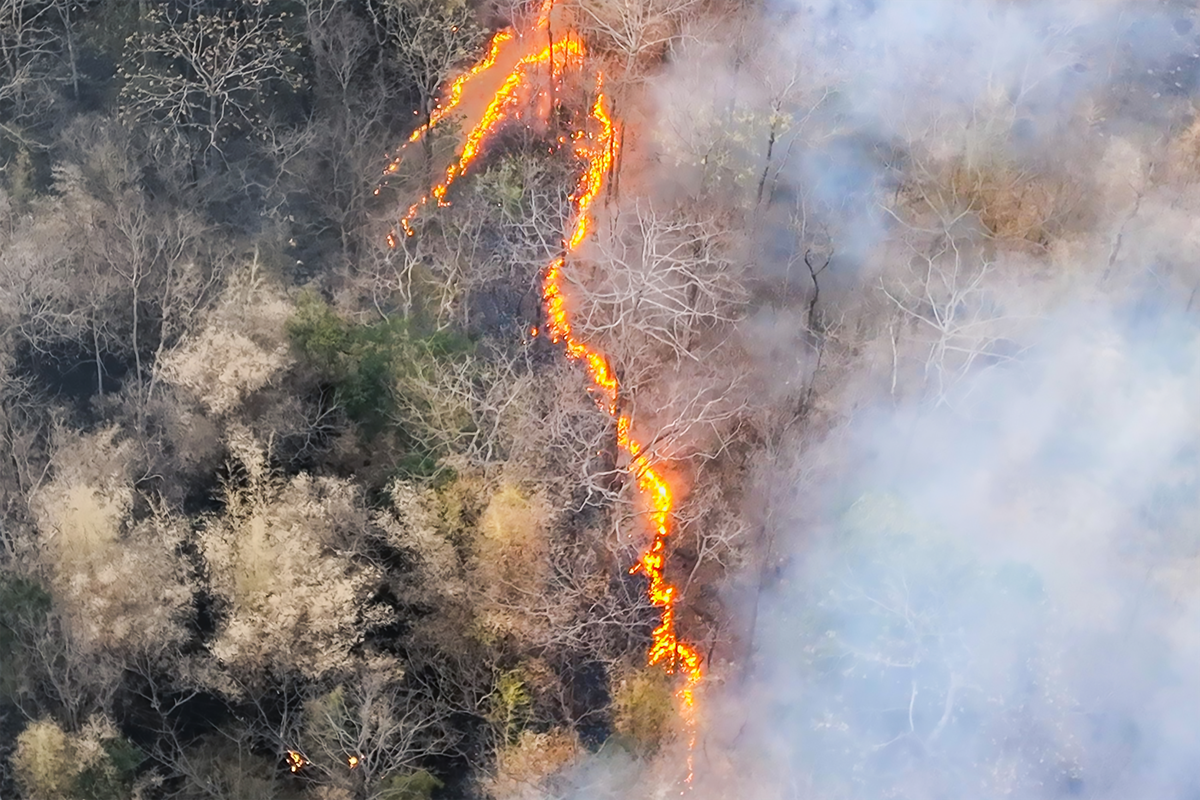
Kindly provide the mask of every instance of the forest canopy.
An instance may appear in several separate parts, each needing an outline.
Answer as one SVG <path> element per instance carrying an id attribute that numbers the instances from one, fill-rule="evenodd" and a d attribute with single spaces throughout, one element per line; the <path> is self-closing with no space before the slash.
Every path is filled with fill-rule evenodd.
<path id="1" fill-rule="evenodd" d="M 0 796 L 34 800 L 561 800 L 699 795 L 704 798 L 1195 797 L 1197 631 L 1200 237 L 1200 22 L 1191 4 L 1172 0 L 704 2 L 681 0 L 0 0 Z"/>

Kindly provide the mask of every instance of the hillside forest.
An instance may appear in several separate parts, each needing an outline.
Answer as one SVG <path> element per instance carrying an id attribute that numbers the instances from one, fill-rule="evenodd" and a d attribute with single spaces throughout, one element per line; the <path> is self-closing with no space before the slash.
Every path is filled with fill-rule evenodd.
<path id="1" fill-rule="evenodd" d="M 0 0 L 0 797 L 22 800 L 592 800 L 654 798 L 801 800 L 1200 797 L 1200 33 L 1200 13 L 1180 0 Z"/>

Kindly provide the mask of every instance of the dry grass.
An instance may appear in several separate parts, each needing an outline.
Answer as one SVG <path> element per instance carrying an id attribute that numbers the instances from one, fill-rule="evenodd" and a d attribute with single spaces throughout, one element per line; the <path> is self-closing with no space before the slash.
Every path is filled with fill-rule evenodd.
<path id="1" fill-rule="evenodd" d="M 546 778 L 554 774 L 572 762 L 580 752 L 579 742 L 573 731 L 561 728 L 555 728 L 545 733 L 536 733 L 531 730 L 524 730 L 513 744 L 501 748 L 497 753 L 495 774 L 486 781 L 486 790 L 496 800 L 521 800 L 544 797 L 546 793 L 539 791 Z"/>
<path id="2" fill-rule="evenodd" d="M 1050 246 L 1074 217 L 1083 209 L 1084 187 L 1064 176 L 1049 172 L 1043 173 L 999 159 L 972 159 L 958 157 L 931 167 L 919 165 L 915 177 L 900 192 L 901 205 L 910 208 L 921 225 L 940 222 L 947 227 L 964 218 L 973 216 L 987 235 L 999 239 L 1025 241 L 1044 247 Z"/>

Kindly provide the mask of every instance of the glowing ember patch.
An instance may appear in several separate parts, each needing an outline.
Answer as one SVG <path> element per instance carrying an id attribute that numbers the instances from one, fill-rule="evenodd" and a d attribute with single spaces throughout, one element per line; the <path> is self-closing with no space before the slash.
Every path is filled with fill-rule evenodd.
<path id="1" fill-rule="evenodd" d="M 359 765 L 360 761 L 359 757 L 355 755 L 350 755 L 347 759 L 348 765 L 350 769 L 354 769 Z"/>
<path id="2" fill-rule="evenodd" d="M 288 750 L 285 757 L 291 772 L 296 773 L 310 762 L 306 759 L 303 755 L 296 751 L 292 750 Z"/>

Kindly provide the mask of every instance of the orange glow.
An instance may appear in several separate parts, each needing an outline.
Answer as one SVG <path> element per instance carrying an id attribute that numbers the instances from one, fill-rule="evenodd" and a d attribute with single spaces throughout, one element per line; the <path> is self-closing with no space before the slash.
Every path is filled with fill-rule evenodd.
<path id="1" fill-rule="evenodd" d="M 303 755 L 296 751 L 292 750 L 288 750 L 285 757 L 291 772 L 296 773 L 310 762 L 306 759 Z"/>
<path id="2" fill-rule="evenodd" d="M 355 755 L 350 755 L 347 759 L 348 765 L 350 769 L 355 769 L 359 765 L 360 761 L 359 757 Z"/>
<path id="3" fill-rule="evenodd" d="M 445 197 L 451 185 L 464 174 L 479 155 L 488 138 L 512 115 L 520 118 L 518 109 L 523 103 L 529 73 L 538 66 L 549 64 L 555 78 L 560 77 L 570 65 L 581 65 L 585 52 L 582 42 L 576 37 L 569 35 L 562 39 L 520 59 L 495 93 L 478 121 L 466 136 L 456 161 L 447 167 L 444 178 L 425 195 L 410 206 L 399 223 L 407 236 L 415 235 L 411 223 L 432 197 L 441 206 L 449 205 Z"/>
<path id="4" fill-rule="evenodd" d="M 421 140 L 431 127 L 435 126 L 457 109 L 461 102 L 465 89 L 473 79 L 491 69 L 495 64 L 501 53 L 514 39 L 514 33 L 509 29 L 504 29 L 495 34 L 491 41 L 487 55 L 480 61 L 452 82 L 444 99 L 440 100 L 430 115 L 428 122 L 415 129 L 395 157 L 391 159 L 384 169 L 384 176 L 396 174 L 403 159 L 403 152 L 407 145 Z"/>
<path id="5" fill-rule="evenodd" d="M 579 338 L 572 325 L 570 303 L 563 287 L 567 257 L 580 250 L 593 228 L 593 208 L 605 188 L 621 146 L 621 130 L 610 114 L 600 72 L 595 75 L 596 96 L 584 123 L 567 136 L 558 137 L 558 146 L 569 146 L 582 168 L 571 198 L 572 218 L 563 242 L 563 253 L 547 266 L 543 279 L 544 331 L 535 326 L 528 330 L 532 338 L 544 332 L 554 343 L 562 343 L 568 358 L 584 362 L 592 383 L 590 392 L 597 404 L 616 421 L 616 443 L 629 459 L 627 468 L 650 525 L 651 543 L 630 571 L 646 576 L 648 599 L 661 613 L 647 657 L 649 663 L 683 679 L 677 694 L 688 731 L 688 783 L 692 778 L 692 755 L 696 741 L 695 714 L 696 691 L 703 675 L 702 658 L 694 646 L 678 638 L 676 610 L 678 590 L 666 577 L 667 542 L 672 533 L 675 499 L 670 485 L 633 434 L 631 417 L 620 411 L 620 381 L 607 356 Z M 569 31 L 519 58 L 465 136 L 456 160 L 447 168 L 441 181 L 409 207 L 398 223 L 407 237 L 416 234 L 411 223 L 431 198 L 444 206 L 450 185 L 469 170 L 495 132 L 509 119 L 521 120 L 532 102 L 535 116 L 547 120 L 551 111 L 546 91 L 533 96 L 531 76 L 540 67 L 548 65 L 552 84 L 561 81 L 568 69 L 582 68 L 587 49 L 577 35 Z M 440 107 L 448 110 L 430 122 L 434 124 L 459 105 L 470 81 L 496 67 L 500 52 L 511 43 L 537 41 L 537 36 L 514 37 L 511 32 L 502 32 L 492 39 L 491 50 L 478 64 L 454 82 Z M 547 34 L 553 0 L 545 0 L 531 32 Z M 409 141 L 417 141 L 428 128 L 419 128 Z M 385 173 L 395 172 L 399 162 L 393 159 Z M 395 233 L 388 234 L 388 245 L 396 247 Z"/>
<path id="6" fill-rule="evenodd" d="M 692 782 L 695 735 L 695 692 L 703 674 L 701 655 L 693 646 L 679 639 L 676 626 L 677 588 L 669 582 L 665 574 L 667 543 L 672 531 L 672 515 L 675 503 L 671 488 L 632 433 L 632 419 L 619 411 L 619 380 L 605 356 L 575 336 L 563 287 L 564 257 L 559 257 L 548 267 L 542 285 L 547 328 L 552 341 L 563 343 L 568 357 L 586 363 L 598 404 L 616 419 L 618 448 L 629 456 L 628 472 L 633 476 L 639 496 L 647 508 L 653 540 L 629 572 L 644 574 L 648 580 L 647 593 L 652 604 L 661 610 L 660 624 L 653 631 L 648 663 L 682 675 L 683 683 L 677 693 L 688 733 L 688 784 Z M 585 166 L 572 197 L 574 221 L 564 245 L 568 254 L 580 249 L 592 226 L 591 210 L 611 171 L 620 145 L 620 131 L 607 112 L 604 95 L 600 92 L 589 114 L 598 130 L 591 134 L 581 130 L 573 133 L 574 152 Z"/>

